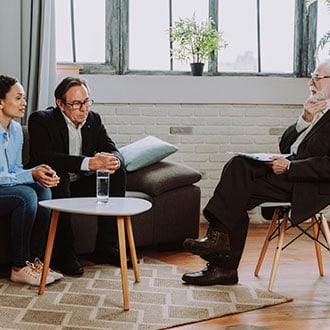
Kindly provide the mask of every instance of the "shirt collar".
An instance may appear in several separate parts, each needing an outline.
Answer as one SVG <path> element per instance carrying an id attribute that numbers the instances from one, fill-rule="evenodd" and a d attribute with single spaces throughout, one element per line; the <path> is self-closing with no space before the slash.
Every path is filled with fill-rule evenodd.
<path id="1" fill-rule="evenodd" d="M 2 125 L 0 125 L 0 136 L 2 136 L 4 140 L 6 140 L 7 134 L 8 134 L 5 129 L 4 129 Z M 11 125 L 11 121 L 8 126 L 8 132 L 11 131 L 12 123 Z"/>
<path id="2" fill-rule="evenodd" d="M 65 114 L 61 109 L 61 112 L 65 120 L 67 125 L 70 127 L 77 129 L 81 129 L 86 122 L 86 120 L 80 124 L 79 124 L 77 128 L 76 128 L 74 124 Z"/>
<path id="3" fill-rule="evenodd" d="M 0 133 L 2 136 L 5 132 L 6 134 L 6 132 L 2 125 L 0 125 Z"/>

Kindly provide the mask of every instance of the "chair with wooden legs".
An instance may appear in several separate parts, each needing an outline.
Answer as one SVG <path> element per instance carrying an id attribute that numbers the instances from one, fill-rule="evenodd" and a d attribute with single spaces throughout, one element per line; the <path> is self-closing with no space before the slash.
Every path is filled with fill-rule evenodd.
<path id="1" fill-rule="evenodd" d="M 311 217 L 310 223 L 308 223 L 307 228 L 304 228 L 300 225 L 292 226 L 289 221 L 289 217 L 291 206 L 291 204 L 287 202 L 265 202 L 260 205 L 260 207 L 271 207 L 275 209 L 262 249 L 253 275 L 258 276 L 262 264 L 270 242 L 277 237 L 277 244 L 275 252 L 269 281 L 268 290 L 272 291 L 282 251 L 296 240 L 303 235 L 306 235 L 315 242 L 314 243 L 320 276 L 323 276 L 323 265 L 321 251 L 321 246 L 325 248 L 329 251 L 330 249 L 330 233 L 328 223 L 324 215 L 324 211 L 330 208 L 330 206 Z M 299 229 L 299 233 L 288 242 L 284 244 L 285 235 L 288 230 L 293 227 Z M 325 242 L 324 244 L 321 240 L 322 236 Z"/>

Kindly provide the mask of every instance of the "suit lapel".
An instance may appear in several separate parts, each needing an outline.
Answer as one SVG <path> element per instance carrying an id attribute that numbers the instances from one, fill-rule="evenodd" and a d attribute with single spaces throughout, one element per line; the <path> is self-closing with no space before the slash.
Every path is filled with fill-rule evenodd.
<path id="1" fill-rule="evenodd" d="M 65 153 L 69 154 L 69 135 L 67 125 L 63 116 L 60 109 L 58 108 L 56 108 L 54 112 L 55 119 L 58 124 L 59 132 L 60 135 L 65 149 Z"/>
<path id="2" fill-rule="evenodd" d="M 306 136 L 303 140 L 302 143 L 307 141 L 309 139 L 321 128 L 330 121 L 330 110 L 328 110 L 320 119 Z"/>
<path id="3" fill-rule="evenodd" d="M 83 126 L 81 130 L 82 138 L 82 151 L 84 155 L 91 155 L 91 149 L 90 151 L 91 145 L 91 143 L 90 142 L 94 140 L 92 135 L 93 133 L 91 129 L 92 125 L 92 122 L 90 118 L 90 114 L 89 114 L 84 125 Z"/>

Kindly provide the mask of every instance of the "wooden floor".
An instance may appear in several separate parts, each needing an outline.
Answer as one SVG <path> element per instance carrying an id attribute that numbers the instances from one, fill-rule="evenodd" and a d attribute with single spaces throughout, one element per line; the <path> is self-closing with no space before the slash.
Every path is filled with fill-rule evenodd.
<path id="1" fill-rule="evenodd" d="M 309 238 L 302 237 L 283 251 L 278 272 L 273 291 L 294 299 L 292 302 L 248 312 L 174 328 L 183 330 L 212 329 L 228 329 L 233 330 L 262 329 L 330 329 L 330 256 L 328 250 L 322 249 L 324 268 L 324 277 L 319 276 L 315 255 L 314 244 Z M 268 226 L 259 224 L 250 226 L 246 246 L 239 270 L 240 283 L 257 288 L 267 290 L 269 275 L 274 249 L 275 242 L 271 244 L 258 278 L 253 275 L 255 266 Z M 187 270 L 201 270 L 206 263 L 201 258 L 182 251 L 170 252 L 141 251 L 139 257 L 146 255 L 164 262 L 177 265 Z M 205 231 L 205 226 L 201 227 L 201 237 Z"/>

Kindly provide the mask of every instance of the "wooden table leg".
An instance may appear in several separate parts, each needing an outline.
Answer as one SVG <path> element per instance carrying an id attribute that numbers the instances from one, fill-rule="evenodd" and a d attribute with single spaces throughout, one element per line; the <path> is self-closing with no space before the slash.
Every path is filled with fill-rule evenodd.
<path id="1" fill-rule="evenodd" d="M 49 230 L 44 259 L 44 265 L 40 284 L 39 289 L 39 295 L 43 294 L 45 289 L 47 276 L 49 268 L 53 247 L 56 231 L 59 215 L 59 211 L 53 210 L 50 222 Z"/>
<path id="2" fill-rule="evenodd" d="M 125 226 L 124 217 L 122 216 L 117 216 L 117 223 L 118 235 L 119 247 L 120 257 L 121 273 L 122 285 L 123 295 L 124 309 L 125 311 L 129 310 L 129 302 L 128 281 L 127 261 L 126 252 Z"/>
<path id="3" fill-rule="evenodd" d="M 131 221 L 131 217 L 129 216 L 125 216 L 125 223 L 127 235 L 130 251 L 131 258 L 134 272 L 135 280 L 136 282 L 140 282 L 140 277 L 138 267 L 136 251 L 135 245 L 134 238 Z"/>

